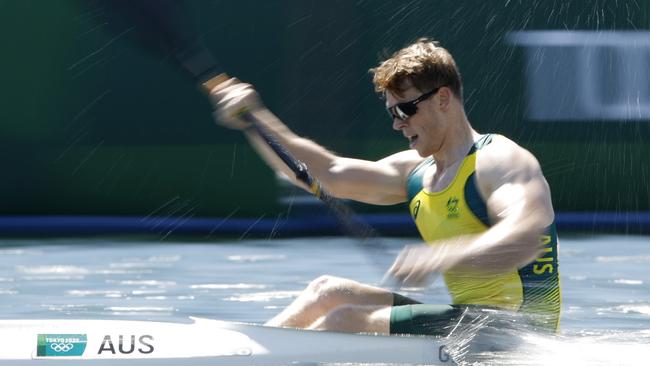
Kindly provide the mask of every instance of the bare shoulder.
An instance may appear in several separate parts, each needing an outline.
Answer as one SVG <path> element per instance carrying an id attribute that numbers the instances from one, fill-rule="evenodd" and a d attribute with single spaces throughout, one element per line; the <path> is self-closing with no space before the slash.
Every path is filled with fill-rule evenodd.
<path id="1" fill-rule="evenodd" d="M 382 205 L 390 205 L 404 202 L 407 197 L 406 181 L 409 173 L 417 164 L 423 160 L 415 151 L 404 151 L 386 157 L 378 161 L 363 160 L 351 158 L 337 157 L 327 171 L 332 177 L 324 187 L 337 197 L 356 200 L 367 203 Z"/>
<path id="2" fill-rule="evenodd" d="M 508 217 L 516 217 L 520 223 L 527 223 L 538 229 L 546 227 L 552 223 L 554 219 L 550 188 L 542 172 L 539 162 L 529 151 L 504 136 L 494 136 L 492 143 L 484 147 L 477 156 L 476 166 L 477 182 L 481 193 L 486 202 L 490 216 L 496 222 Z M 526 216 L 524 220 L 521 215 Z"/>
<path id="3" fill-rule="evenodd" d="M 513 141 L 504 136 L 499 135 L 495 135 L 491 143 L 485 146 L 477 156 L 476 168 L 477 176 L 481 186 L 487 191 L 491 191 L 497 186 L 507 182 L 514 182 L 522 180 L 527 180 L 537 176 L 542 176 L 541 168 L 535 156 L 527 150 Z"/>
<path id="4" fill-rule="evenodd" d="M 399 175 L 404 177 L 404 180 L 416 166 L 426 159 L 422 157 L 414 150 L 405 150 L 386 157 L 378 161 L 377 163 L 382 164 L 389 166 L 393 169 L 397 170 Z"/>

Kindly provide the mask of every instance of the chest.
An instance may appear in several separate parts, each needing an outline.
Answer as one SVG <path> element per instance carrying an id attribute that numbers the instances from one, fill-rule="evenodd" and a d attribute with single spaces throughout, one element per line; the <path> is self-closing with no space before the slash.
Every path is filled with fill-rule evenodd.
<path id="1" fill-rule="evenodd" d="M 433 193 L 441 192 L 449 188 L 454 183 L 465 160 L 461 160 L 450 166 L 443 169 L 436 164 L 435 163 L 428 167 L 422 177 L 422 187 L 426 192 Z"/>
<path id="2" fill-rule="evenodd" d="M 420 190 L 412 198 L 409 205 L 412 216 L 423 238 L 428 241 L 440 240 L 445 238 L 482 232 L 489 226 L 487 208 L 476 186 L 475 171 L 475 156 L 471 155 L 461 162 L 442 171 L 433 164 L 421 173 Z"/>

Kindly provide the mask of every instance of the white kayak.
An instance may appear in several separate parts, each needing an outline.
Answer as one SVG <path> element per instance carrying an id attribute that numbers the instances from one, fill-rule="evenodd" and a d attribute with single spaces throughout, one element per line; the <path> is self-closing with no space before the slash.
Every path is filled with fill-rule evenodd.
<path id="1" fill-rule="evenodd" d="M 206 365 L 228 366 L 233 365 L 272 365 L 334 363 L 366 363 L 401 364 L 455 365 L 445 350 L 444 340 L 430 337 L 353 334 L 269 327 L 258 325 L 197 318 L 191 318 L 192 323 L 176 323 L 145 321 L 101 320 L 0 320 L 0 365 L 189 365 L 193 366 Z"/>

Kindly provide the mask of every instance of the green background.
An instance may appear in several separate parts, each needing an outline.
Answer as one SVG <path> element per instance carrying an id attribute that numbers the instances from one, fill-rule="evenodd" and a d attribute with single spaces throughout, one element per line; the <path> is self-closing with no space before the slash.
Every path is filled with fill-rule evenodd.
<path id="1" fill-rule="evenodd" d="M 467 113 L 477 131 L 503 133 L 536 154 L 552 189 L 555 208 L 559 211 L 650 211 L 649 121 L 536 122 L 525 119 L 524 51 L 505 42 L 506 32 L 537 29 L 602 30 L 642 30 L 650 28 L 649 1 L 343 1 L 195 1 L 191 5 L 205 39 L 229 73 L 254 84 L 268 106 L 294 130 L 341 154 L 374 160 L 408 147 L 405 139 L 391 128 L 391 123 L 373 90 L 369 71 L 387 54 L 424 35 L 438 40 L 453 53 L 463 75 Z M 247 217 L 274 214 L 286 209 L 276 203 L 277 184 L 273 173 L 261 162 L 240 134 L 214 125 L 210 107 L 199 92 L 166 58 L 147 54 L 129 42 L 130 35 L 118 37 L 105 30 L 106 10 L 104 1 L 0 0 L 0 39 L 3 46 L 0 62 L 0 157 L 4 169 L 0 187 L 0 215 L 94 215 L 233 216 Z M 362 210 L 400 211 L 402 207 L 373 208 L 363 206 Z"/>

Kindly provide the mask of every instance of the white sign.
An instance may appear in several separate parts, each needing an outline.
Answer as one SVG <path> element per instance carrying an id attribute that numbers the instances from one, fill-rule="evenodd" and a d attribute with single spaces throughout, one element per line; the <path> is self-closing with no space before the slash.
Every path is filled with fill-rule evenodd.
<path id="1" fill-rule="evenodd" d="M 608 120 L 616 121 L 645 120 L 650 121 L 650 31 L 527 31 L 510 33 L 506 39 L 511 43 L 525 47 L 526 61 L 526 75 L 528 106 L 528 118 L 535 120 Z"/>

